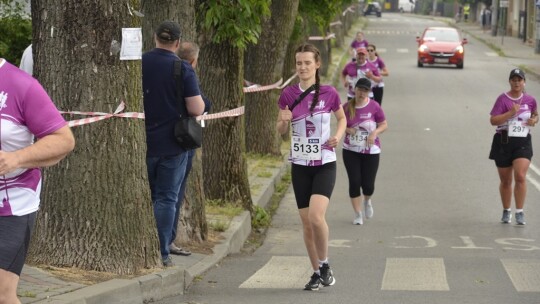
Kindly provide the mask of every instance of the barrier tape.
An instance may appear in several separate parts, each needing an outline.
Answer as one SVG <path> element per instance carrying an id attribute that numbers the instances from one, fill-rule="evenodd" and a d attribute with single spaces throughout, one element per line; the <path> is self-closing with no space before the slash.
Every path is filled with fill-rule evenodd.
<path id="1" fill-rule="evenodd" d="M 342 16 L 344 16 L 349 12 L 354 13 L 354 7 L 352 6 L 350 6 L 342 12 Z"/>
<path id="2" fill-rule="evenodd" d="M 273 84 L 264 86 L 262 86 L 258 84 L 254 84 L 243 88 L 243 92 L 246 93 L 258 92 L 267 90 L 276 89 L 282 89 L 288 85 L 296 76 L 297 78 L 297 74 L 295 72 L 284 84 L 282 78 L 277 82 Z"/>
<path id="3" fill-rule="evenodd" d="M 318 36 L 313 36 L 309 37 L 309 39 L 307 40 L 315 41 L 313 40 L 317 41 L 324 40 L 328 40 L 336 37 L 335 34 L 336 33 L 332 33 L 328 34 L 326 37 Z"/>
<path id="4" fill-rule="evenodd" d="M 91 123 L 99 121 L 113 117 L 132 118 L 139 119 L 144 119 L 144 113 L 131 112 L 121 113 L 125 108 L 125 104 L 123 100 L 113 113 L 95 112 L 70 111 L 68 112 L 64 111 L 60 111 L 61 114 L 68 114 L 81 115 L 92 116 L 94 117 L 85 118 L 76 120 L 68 121 L 68 126 L 73 127 Z"/>
<path id="5" fill-rule="evenodd" d="M 338 20 L 338 21 L 333 22 L 329 24 L 330 27 L 340 25 L 342 24 L 342 22 Z"/>
<path id="6" fill-rule="evenodd" d="M 113 113 L 97 112 L 69 111 L 58 111 L 62 114 L 75 115 L 79 115 L 94 116 L 92 117 L 68 121 L 68 127 L 74 127 L 92 123 L 114 117 L 137 119 L 144 119 L 145 117 L 144 113 L 133 112 L 129 112 L 121 113 L 125 108 L 125 102 L 122 101 Z M 242 106 L 237 108 L 230 110 L 218 113 L 208 114 L 201 115 L 196 117 L 196 121 L 201 121 L 202 126 L 204 124 L 204 120 L 209 120 L 227 117 L 234 117 L 239 116 L 244 114 L 244 106 Z"/>

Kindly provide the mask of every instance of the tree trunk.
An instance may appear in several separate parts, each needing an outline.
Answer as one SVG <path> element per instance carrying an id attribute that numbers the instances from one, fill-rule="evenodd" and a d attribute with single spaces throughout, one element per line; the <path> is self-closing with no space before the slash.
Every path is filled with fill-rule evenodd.
<path id="1" fill-rule="evenodd" d="M 28 263 L 81 268 L 87 270 L 106 271 L 121 274 L 136 274 L 142 269 L 160 265 L 159 247 L 150 197 L 145 160 L 146 154 L 144 120 L 113 117 L 102 121 L 73 128 L 77 147 L 67 158 L 58 165 L 44 171 L 42 201 L 28 258 Z M 112 113 L 121 101 L 125 101 L 129 112 L 143 112 L 140 60 L 120 61 L 118 52 L 111 51 L 111 41 L 122 42 L 122 28 L 140 27 L 141 19 L 131 14 L 125 1 L 113 0 L 108 1 L 88 0 L 71 1 L 65 0 L 32 0 L 32 7 L 35 74 L 61 110 L 96 111 Z M 139 1 L 133 0 L 128 2 L 132 10 L 140 10 Z"/>
<path id="2" fill-rule="evenodd" d="M 176 243 L 199 242 L 206 240 L 208 236 L 208 228 L 205 213 L 202 165 L 201 166 L 202 156 L 199 148 L 193 159 L 193 165 L 188 178 L 181 215 L 177 229 Z M 142 0 L 143 12 L 145 16 L 143 19 L 143 28 L 144 50 L 151 50 L 154 46 L 153 36 L 155 28 L 164 20 L 173 20 L 180 24 L 182 35 L 181 39 L 185 41 L 195 41 L 197 36 L 195 22 L 195 0 Z M 199 65 L 205 65 L 199 59 Z"/>
<path id="3" fill-rule="evenodd" d="M 260 38 L 258 44 L 249 47 L 245 59 L 245 78 L 260 84 L 269 84 L 277 81 L 283 73 L 283 60 L 297 14 L 299 0 L 273 0 L 271 6 L 271 17 L 264 21 Z M 277 102 L 280 93 L 274 90 L 246 94 L 246 151 L 263 154 L 281 155 L 280 149 L 281 139 L 275 128 L 275 123 L 278 111 Z"/>
<path id="4" fill-rule="evenodd" d="M 223 118 L 206 121 L 207 125 L 203 134 L 203 162 L 204 190 L 207 199 L 227 201 L 241 205 L 247 210 L 252 211 L 252 203 L 247 172 L 247 165 L 245 154 L 244 115 L 235 117 Z M 227 41 L 217 43 L 210 41 L 211 33 L 201 27 L 198 31 L 201 48 L 199 59 L 204 66 L 200 70 L 200 80 L 204 85 L 205 93 L 213 103 L 213 112 L 217 113 L 239 107 L 244 105 L 244 95 L 242 89 L 242 85 L 244 77 L 243 66 L 244 52 Z M 199 12 L 198 16 L 197 25 L 202 25 L 205 12 Z M 204 0 L 196 0 L 196 7 L 199 7 Z"/>

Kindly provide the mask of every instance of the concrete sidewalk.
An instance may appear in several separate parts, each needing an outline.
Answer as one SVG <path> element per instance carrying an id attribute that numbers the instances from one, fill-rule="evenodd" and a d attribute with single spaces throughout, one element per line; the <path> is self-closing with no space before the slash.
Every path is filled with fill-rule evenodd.
<path id="1" fill-rule="evenodd" d="M 232 220 L 227 231 L 222 234 L 224 238 L 222 242 L 214 247 L 213 254 L 209 255 L 194 253 L 188 257 L 179 257 L 173 256 L 175 267 L 133 279 L 115 279 L 90 286 L 74 283 L 65 282 L 55 278 L 48 273 L 36 268 L 25 266 L 21 276 L 18 291 L 22 303 L 88 304 L 93 303 L 145 303 L 184 293 L 194 279 L 218 263 L 230 253 L 238 252 L 251 231 L 250 215 L 246 212 Z M 527 75 L 533 74 L 540 78 L 540 55 L 534 53 L 534 48 L 524 43 L 520 38 L 492 36 L 490 31 L 483 32 L 481 27 L 477 24 L 455 23 L 453 19 L 443 18 L 437 18 L 459 28 L 469 36 L 477 39 L 490 46 L 502 56 L 506 57 L 517 66 L 527 71 Z M 264 207 L 270 200 L 276 185 L 289 168 L 285 161 L 282 167 L 272 169 L 272 176 L 268 178 L 250 178 L 250 185 L 260 185 L 258 193 L 252 197 L 254 204 Z M 339 62 L 347 52 L 346 47 L 338 50 L 333 50 L 333 62 L 329 71 L 330 78 L 326 82 L 331 83 L 338 74 L 341 67 Z M 357 22 L 348 32 L 354 34 L 365 22 Z M 350 34 L 346 38 L 352 40 L 354 36 Z"/>

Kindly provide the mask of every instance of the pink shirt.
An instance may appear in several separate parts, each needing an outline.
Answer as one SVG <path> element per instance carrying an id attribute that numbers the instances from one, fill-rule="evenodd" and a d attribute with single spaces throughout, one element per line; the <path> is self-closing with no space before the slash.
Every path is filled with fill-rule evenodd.
<path id="1" fill-rule="evenodd" d="M 326 85 L 321 85 L 319 92 L 319 100 L 312 113 L 309 109 L 312 102 L 315 91 L 313 91 L 304 98 L 292 111 L 292 136 L 308 137 L 314 137 L 321 138 L 322 146 L 321 160 L 306 160 L 293 158 L 291 153 L 289 159 L 292 163 L 307 166 L 319 166 L 331 162 L 336 161 L 335 149 L 324 144 L 330 137 L 331 128 L 330 126 L 332 113 L 340 109 L 340 99 L 339 95 L 334 87 Z M 298 84 L 287 87 L 282 91 L 278 103 L 280 109 L 284 109 L 287 104 L 290 109 L 295 100 L 303 91 Z"/>
<path id="2" fill-rule="evenodd" d="M 512 108 L 513 104 L 520 104 L 520 108 L 516 115 L 510 119 L 516 119 L 520 121 L 526 122 L 530 118 L 532 113 L 536 111 L 537 107 L 537 103 L 534 97 L 524 93 L 518 98 L 514 98 L 510 97 L 507 93 L 502 93 L 497 99 L 490 113 L 490 115 L 494 116 L 506 113 Z M 496 132 L 499 133 L 503 130 L 508 130 L 508 121 L 501 125 L 497 126 Z"/>
<path id="3" fill-rule="evenodd" d="M 361 107 L 356 107 L 355 117 L 351 120 L 350 116 L 348 103 L 343 105 L 347 121 L 347 128 L 354 128 L 359 132 L 367 132 L 368 135 L 377 128 L 377 123 L 381 123 L 386 120 L 385 115 L 379 104 L 375 101 L 370 99 L 367 104 Z M 350 139 L 350 135 L 346 134 L 343 145 L 343 149 L 349 150 L 355 152 L 365 154 L 381 154 L 381 146 L 379 138 L 378 136 L 375 140 L 374 145 L 369 148 L 367 146 L 363 147 L 352 145 Z"/>
<path id="4" fill-rule="evenodd" d="M 19 150 L 33 144 L 35 136 L 38 139 L 50 134 L 66 125 L 66 123 L 47 94 L 37 80 L 18 68 L 7 62 L 0 59 L 0 149 L 7 152 Z M 29 169 L 18 169 L 8 174 L 0 176 L 0 216 L 7 216 L 14 215 L 19 216 L 28 214 L 38 210 L 40 201 L 41 173 L 39 167 Z"/>

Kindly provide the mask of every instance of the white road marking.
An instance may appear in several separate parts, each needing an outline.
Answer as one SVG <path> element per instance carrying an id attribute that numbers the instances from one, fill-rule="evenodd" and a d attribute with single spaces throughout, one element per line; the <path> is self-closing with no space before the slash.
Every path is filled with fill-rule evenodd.
<path id="1" fill-rule="evenodd" d="M 292 288 L 297 289 L 301 289 L 311 276 L 313 272 L 308 256 L 273 256 L 265 265 L 249 278 L 240 285 L 239 288 L 271 288 L 288 289 Z"/>
<path id="2" fill-rule="evenodd" d="M 387 258 L 386 265 L 381 290 L 396 290 L 419 291 L 450 291 L 447 281 L 444 262 L 442 258 Z"/>
<path id="3" fill-rule="evenodd" d="M 398 52 L 396 53 L 408 53 L 409 51 L 409 49 L 402 48 L 398 48 L 396 51 Z"/>
<path id="4" fill-rule="evenodd" d="M 526 260 L 528 259 L 500 259 L 515 288 L 519 292 L 540 292 L 540 260 L 536 259 Z"/>
<path id="5" fill-rule="evenodd" d="M 495 52 L 485 52 L 486 56 L 491 57 L 499 57 L 499 55 Z"/>

